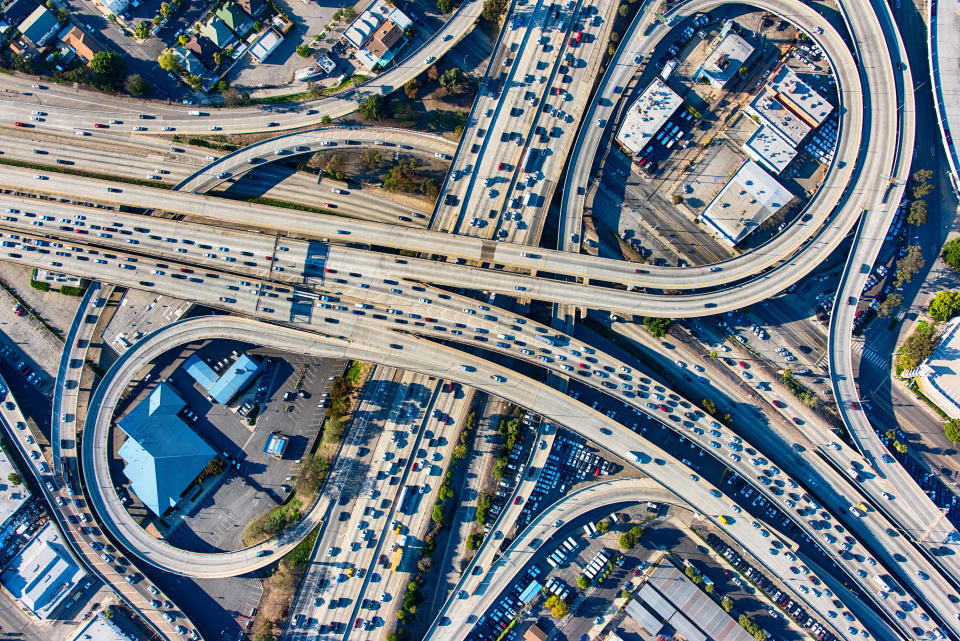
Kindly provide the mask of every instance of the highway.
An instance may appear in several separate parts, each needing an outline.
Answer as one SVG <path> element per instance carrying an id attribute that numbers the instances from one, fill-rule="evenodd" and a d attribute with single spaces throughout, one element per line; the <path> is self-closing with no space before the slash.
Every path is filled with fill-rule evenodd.
<path id="1" fill-rule="evenodd" d="M 231 336 L 235 339 L 317 355 L 355 358 L 454 380 L 502 397 L 521 406 L 531 407 L 546 418 L 567 425 L 576 425 L 579 433 L 617 452 L 645 452 L 648 462 L 637 466 L 703 514 L 726 514 L 731 521 L 741 527 L 751 527 L 746 521 L 740 520 L 718 503 L 698 477 L 688 474 L 688 467 L 618 423 L 562 394 L 500 367 L 452 349 L 399 334 L 391 338 L 405 348 L 384 353 L 371 338 L 350 341 L 307 334 L 298 329 L 275 326 L 275 330 L 265 336 L 258 322 L 232 317 L 202 317 L 176 323 L 147 337 L 126 353 L 137 353 L 137 360 L 142 364 L 166 348 L 203 337 Z M 178 563 L 190 564 L 190 573 L 210 571 L 225 572 L 231 567 L 236 574 L 251 570 L 265 562 L 249 550 L 223 554 L 198 555 L 180 550 L 163 550 L 167 545 L 146 535 L 114 501 L 102 502 L 103 496 L 94 497 L 94 506 L 121 521 L 107 525 L 115 536 L 120 536 L 125 545 L 136 542 L 131 548 L 151 562 L 160 561 L 160 555 L 175 554 Z M 88 487 L 95 488 L 103 495 L 112 494 L 96 477 L 90 461 L 84 467 Z M 84 441 L 85 456 L 92 441 L 103 439 L 96 433 Z M 848 565 L 856 561 L 841 559 L 833 552 L 836 562 Z M 97 392 L 109 388 L 111 381 L 105 380 Z M 467 371 L 461 368 L 463 363 L 476 363 Z M 504 376 L 505 382 L 493 381 L 492 376 Z M 124 363 L 121 368 L 133 370 L 133 366 Z M 818 603 L 807 603 L 819 612 Z M 90 408 L 101 403 L 96 397 Z"/>
<path id="2" fill-rule="evenodd" d="M 312 312 L 302 314 L 298 311 L 295 312 L 292 308 L 297 306 L 297 304 L 289 305 L 283 300 L 275 300 L 269 304 L 277 306 L 266 308 L 260 303 L 258 290 L 251 290 L 253 299 L 246 295 L 248 292 L 242 292 L 237 294 L 238 301 L 229 306 L 242 310 L 246 310 L 248 314 L 259 308 L 260 312 L 271 317 L 291 319 L 294 323 L 301 322 L 311 322 L 311 318 Z M 429 302 L 424 303 L 420 301 L 413 302 L 411 298 L 409 303 L 415 310 L 419 308 L 423 310 L 422 314 L 427 311 L 428 306 L 442 305 L 442 310 L 435 312 L 438 316 L 445 316 L 446 318 L 472 320 L 471 316 L 480 316 L 475 311 L 473 315 L 469 314 L 464 315 L 463 310 L 459 307 L 464 302 L 451 297 L 447 299 L 440 298 L 436 304 Z M 386 285 L 377 285 L 377 288 L 369 287 L 361 287 L 355 290 L 350 291 L 347 295 L 353 298 L 361 295 L 362 300 L 374 302 L 379 306 L 383 305 L 386 312 L 386 308 L 389 304 L 391 309 L 395 309 L 399 302 L 391 300 L 397 298 L 393 291 L 389 291 Z M 357 321 L 357 316 L 351 313 L 348 307 L 341 305 L 336 305 L 342 309 L 332 309 L 333 306 L 325 304 L 328 310 L 323 313 L 332 315 L 323 318 L 338 318 L 335 322 L 336 331 L 341 332 L 345 332 L 349 335 L 358 335 L 362 333 L 363 329 Z M 184 283 L 190 293 L 185 295 L 194 299 L 203 291 L 211 293 L 206 293 L 207 300 L 211 300 L 213 293 L 218 293 L 223 290 L 218 289 L 218 280 L 221 288 L 224 283 L 230 283 L 228 274 L 222 279 L 218 278 L 214 279 L 210 278 L 200 279 L 204 284 L 200 286 L 189 283 Z M 491 321 L 486 318 L 482 320 L 478 318 L 476 322 L 480 325 L 487 325 L 489 329 L 484 330 L 488 332 L 498 332 L 500 333 L 517 331 L 521 326 L 508 326 L 509 320 L 505 323 L 495 320 Z M 887 526 L 875 521 L 872 516 L 868 519 L 860 519 L 859 522 L 869 522 L 873 531 L 871 536 L 878 539 L 886 538 L 884 531 Z M 512 353 L 517 357 L 533 361 L 535 357 L 534 352 L 526 349 L 527 355 L 522 348 L 519 354 L 510 349 L 510 345 L 504 342 L 504 346 L 497 345 L 498 351 L 504 351 L 508 353 Z M 551 368 L 559 374 L 563 375 L 565 372 L 565 368 L 571 368 L 564 360 L 557 358 L 557 360 L 548 362 L 545 366 Z M 846 509 L 851 503 L 851 499 L 847 499 L 840 497 L 835 497 L 836 501 L 835 512 L 839 514 L 844 514 Z M 646 412 L 650 409 L 641 402 L 632 400 L 627 394 L 634 394 L 628 390 L 624 389 L 619 393 L 629 400 L 624 402 L 630 402 L 636 406 L 638 411 Z M 291 272 L 285 271 L 282 277 L 297 280 L 301 279 L 304 273 L 302 263 L 300 268 Z M 439 336 L 449 335 L 424 326 L 425 327 L 418 332 L 432 334 Z M 836 476 L 835 472 L 828 467 L 817 471 L 828 479 L 831 475 Z M 387 321 L 388 317 L 384 314 L 380 323 L 385 327 L 397 326 Z M 613 364 L 609 366 L 611 371 L 617 371 L 617 367 L 625 367 L 620 363 L 613 360 Z M 168 289 L 166 290 L 170 294 L 183 296 L 185 294 L 175 289 L 172 290 Z M 343 295 L 344 288 L 340 288 L 331 292 L 335 295 Z M 749 466 L 742 471 L 747 479 L 751 473 Z M 191 571 L 198 571 L 202 566 L 195 564 L 191 564 Z M 171 275 L 183 276 L 177 272 L 175 267 L 169 269 Z M 292 243 L 289 249 L 292 260 L 295 252 Z M 168 284 L 162 284 L 161 287 L 170 287 L 176 283 L 172 281 Z M 163 563 L 159 560 L 159 556 L 155 556 L 152 562 Z M 371 311 L 371 319 L 376 321 L 376 313 Z M 407 297 L 420 295 L 412 292 L 408 292 Z M 150 225 L 154 225 L 160 222 L 153 218 Z M 266 242 L 274 242 L 267 237 L 263 237 Z M 344 284 L 348 284 L 346 280 L 341 283 L 336 283 L 337 286 Z M 315 319 L 316 323 L 327 322 L 319 319 Z M 839 479 L 840 486 L 844 485 L 844 480 Z M 601 387 L 600 382 L 595 382 L 594 385 Z M 837 487 L 837 481 L 833 481 L 832 485 Z M 459 330 L 444 330 L 451 333 Z M 413 316 L 415 312 L 411 311 L 409 315 Z M 546 331 L 545 328 L 538 328 L 542 331 Z M 545 361 L 539 360 L 538 365 Z M 240 561 L 244 561 L 249 560 L 240 558 Z M 88 470 L 92 467 L 88 465 L 86 468 Z M 278 252 L 278 254 L 283 254 L 286 252 Z M 592 378 L 588 380 L 596 380 L 596 378 Z M 531 325 L 528 330 L 535 326 Z M 943 589 L 949 591 L 948 587 Z M 376 282 L 371 280 L 366 282 Z M 313 306 L 308 304 L 308 308 Z M 778 501 L 774 497 L 773 501 Z"/>
<path id="3" fill-rule="evenodd" d="M 7 437 L 27 464 L 27 471 L 36 479 L 36 484 L 55 519 L 55 525 L 69 543 L 72 552 L 88 571 L 102 580 L 109 587 L 162 638 L 170 641 L 183 638 L 192 631 L 195 641 L 203 641 L 183 614 L 175 610 L 168 597 L 146 578 L 132 571 L 132 567 L 102 535 L 97 528 L 89 525 L 89 501 L 83 493 L 76 493 L 58 481 L 48 464 L 39 445 L 32 436 L 9 385 L 0 376 L 0 382 L 7 391 L 6 401 L 0 408 L 0 421 L 6 430 Z M 139 575 L 136 580 L 127 580 L 132 575 Z"/>
<path id="4" fill-rule="evenodd" d="M 7 76 L 4 81 L 6 91 L 0 94 L 0 118 L 11 125 L 18 120 L 37 128 L 65 131 L 76 130 L 95 131 L 94 123 L 101 123 L 118 136 L 186 134 L 210 134 L 210 126 L 217 126 L 220 134 L 248 133 L 293 129 L 318 125 L 324 117 L 337 118 L 355 111 L 359 101 L 372 94 L 389 94 L 420 74 L 436 59 L 441 57 L 457 45 L 472 29 L 482 9 L 482 0 L 464 0 L 455 10 L 446 23 L 425 43 L 382 74 L 357 87 L 329 97 L 287 105 L 271 105 L 236 108 L 212 108 L 115 98 L 94 92 L 78 91 L 53 84 L 44 84 L 42 89 L 33 88 L 35 81 L 27 77 Z M 42 109 L 46 114 L 42 123 L 31 122 L 32 111 Z M 206 116 L 191 116 L 190 111 L 201 111 Z M 141 119 L 140 114 L 147 115 L 150 119 Z"/>

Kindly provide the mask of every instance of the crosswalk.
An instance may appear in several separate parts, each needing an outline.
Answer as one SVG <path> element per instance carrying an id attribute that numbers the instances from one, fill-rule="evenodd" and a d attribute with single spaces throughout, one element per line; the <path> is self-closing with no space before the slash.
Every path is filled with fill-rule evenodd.
<path id="1" fill-rule="evenodd" d="M 862 359 L 864 359 L 876 367 L 881 368 L 886 368 L 888 364 L 881 355 L 861 341 L 853 342 L 852 350 L 860 354 Z"/>

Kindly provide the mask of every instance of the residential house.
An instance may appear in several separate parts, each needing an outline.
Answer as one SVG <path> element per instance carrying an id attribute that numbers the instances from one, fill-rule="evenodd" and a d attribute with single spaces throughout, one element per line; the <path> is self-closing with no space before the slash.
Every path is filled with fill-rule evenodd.
<path id="1" fill-rule="evenodd" d="M 18 25 L 32 13 L 40 5 L 34 0 L 13 0 L 3 5 L 0 11 L 10 25 Z"/>
<path id="2" fill-rule="evenodd" d="M 213 17 L 202 25 L 200 31 L 201 35 L 207 38 L 217 47 L 222 50 L 231 45 L 237 38 L 224 22 L 217 17 Z"/>
<path id="3" fill-rule="evenodd" d="M 180 46 L 172 49 L 173 56 L 180 65 L 183 71 L 183 73 L 200 77 L 205 76 L 208 70 L 201 60 L 194 55 L 191 51 L 184 47 Z"/>
<path id="4" fill-rule="evenodd" d="M 252 17 L 256 17 L 263 12 L 266 7 L 264 0 L 236 0 L 236 4 L 244 11 Z"/>
<path id="5" fill-rule="evenodd" d="M 55 15 L 44 7 L 38 6 L 29 16 L 20 23 L 18 28 L 24 37 L 38 48 L 43 47 L 49 39 L 55 35 L 59 27 L 59 24 Z"/>
<path id="6" fill-rule="evenodd" d="M 218 48 L 208 38 L 201 36 L 195 36 L 189 40 L 185 47 L 189 51 L 196 57 L 209 69 L 214 69 L 218 66 L 214 59 L 214 53 L 218 52 Z"/>
<path id="7" fill-rule="evenodd" d="M 68 47 L 74 53 L 89 63 L 95 54 L 103 50 L 92 38 L 89 34 L 85 32 L 76 26 L 71 26 L 60 38 L 64 45 Z"/>
<path id="8" fill-rule="evenodd" d="M 228 28 L 241 38 L 253 29 L 253 19 L 248 15 L 234 2 L 228 2 L 215 12 L 215 16 L 224 22 Z"/>

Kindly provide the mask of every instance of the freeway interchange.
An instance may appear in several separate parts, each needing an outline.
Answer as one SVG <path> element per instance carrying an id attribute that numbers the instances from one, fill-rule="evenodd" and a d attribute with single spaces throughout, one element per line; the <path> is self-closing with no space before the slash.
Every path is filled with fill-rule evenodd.
<path id="1" fill-rule="evenodd" d="M 265 162 L 342 144 L 405 146 L 448 156 L 453 150 L 446 140 L 379 128 L 326 128 L 272 138 L 215 161 L 182 181 L 176 191 L 0 166 L 5 247 L 0 259 L 192 300 L 238 315 L 180 322 L 144 338 L 113 367 L 92 398 L 82 445 L 86 489 L 102 523 L 130 554 L 165 570 L 198 577 L 235 576 L 269 564 L 293 547 L 331 512 L 330 496 L 323 493 L 302 522 L 279 538 L 235 553 L 189 554 L 143 533 L 117 500 L 108 474 L 108 435 L 116 400 L 133 373 L 170 348 L 196 338 L 228 336 L 312 354 L 355 358 L 456 381 L 536 411 L 547 419 L 569 427 L 611 451 L 645 451 L 636 463 L 655 485 L 648 491 L 665 492 L 709 518 L 780 576 L 788 576 L 791 562 L 771 549 L 748 520 L 733 517 L 730 500 L 627 426 L 500 364 L 503 357 L 585 383 L 701 446 L 766 496 L 816 541 L 803 510 L 755 479 L 757 462 L 728 456 L 723 445 L 735 435 L 679 398 L 670 410 L 644 400 L 651 380 L 638 369 L 560 332 L 445 288 L 468 290 L 645 316 L 696 317 L 744 307 L 781 291 L 819 265 L 860 222 L 833 316 L 830 335 L 833 381 L 842 414 L 866 457 L 823 447 L 821 458 L 780 455 L 791 464 L 773 472 L 783 484 L 816 496 L 919 604 L 901 617 L 893 617 L 868 577 L 878 572 L 872 565 L 827 543 L 819 544 L 852 584 L 859 585 L 863 602 L 852 606 L 864 629 L 831 622 L 839 638 L 910 638 L 935 623 L 950 634 L 960 636 L 956 596 L 960 568 L 955 557 L 930 554 L 956 533 L 944 522 L 919 543 L 915 537 L 937 519 L 935 508 L 896 464 L 878 457 L 874 433 L 862 412 L 849 411 L 857 397 L 849 342 L 853 308 L 845 302 L 859 293 L 902 195 L 903 185 L 877 176 L 907 176 L 913 139 L 912 82 L 898 33 L 884 3 L 840 7 L 855 49 L 815 10 L 794 0 L 767 0 L 763 8 L 796 24 L 825 50 L 841 90 L 841 134 L 835 162 L 798 222 L 766 244 L 717 266 L 636 268 L 634 264 L 579 254 L 581 211 L 602 129 L 591 124 L 604 113 L 597 99 L 631 72 L 622 59 L 649 58 L 667 34 L 692 15 L 724 4 L 715 0 L 693 0 L 674 6 L 661 21 L 647 13 L 620 48 L 597 96 L 578 95 L 570 101 L 571 121 L 585 121 L 575 142 L 572 129 L 562 131 L 539 188 L 548 203 L 564 169 L 567 173 L 559 227 L 563 252 L 536 247 L 547 210 L 531 202 L 534 224 L 505 226 L 500 217 L 515 197 L 516 173 L 481 188 L 479 176 L 531 146 L 564 53 L 570 30 L 536 41 L 543 15 L 519 30 L 505 27 L 428 230 L 231 201 L 200 194 Z M 197 118 L 169 108 L 150 124 L 197 132 L 214 121 L 227 133 L 295 128 L 353 110 L 353 98 L 333 98 L 281 114 L 222 109 Z M 476 595 L 471 587 L 465 604 L 446 602 L 430 631 L 430 638 L 465 638 L 469 633 L 468 615 L 482 613 L 498 590 Z M 52 129 L 84 128 L 83 121 L 122 113 L 49 106 Z M 842 472 L 850 461 L 862 461 L 881 470 L 901 501 L 879 499 L 889 484 L 855 482 Z M 418 55 L 368 84 L 385 93 L 422 69 Z M 441 33 L 462 37 L 478 12 L 477 2 L 465 2 Z M 502 585 L 522 568 L 507 555 L 489 573 Z M 588 90 L 598 53 L 593 47 L 574 77 Z M 117 103 L 129 121 L 105 134 L 130 135 L 134 110 Z M 5 99 L 0 106 L 12 120 L 29 102 Z M 495 544 L 487 540 L 474 561 L 489 567 Z M 827 599 L 808 594 L 804 599 L 813 611 L 824 613 Z M 119 207 L 172 214 L 178 219 L 127 213 Z M 553 66 L 529 52 L 550 45 Z M 525 68 L 552 81 L 519 82 Z M 64 429 L 57 410 L 64 401 L 59 384 L 53 423 Z M 493 85 L 502 67 L 509 67 L 505 86 Z M 464 224 L 467 220 L 497 218 L 496 224 Z M 554 509 L 576 509 L 574 497 Z M 54 460 L 65 458 L 57 438 Z M 478 582 L 464 572 L 463 587 Z M 503 129 L 520 126 L 519 138 Z M 422 53 L 442 42 L 435 37 Z"/>

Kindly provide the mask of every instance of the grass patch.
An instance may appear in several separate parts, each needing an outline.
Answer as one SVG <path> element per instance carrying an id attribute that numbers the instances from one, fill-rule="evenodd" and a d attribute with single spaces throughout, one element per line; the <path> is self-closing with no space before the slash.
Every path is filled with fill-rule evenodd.
<path id="1" fill-rule="evenodd" d="M 351 86 L 355 86 L 363 83 L 370 79 L 370 77 L 362 74 L 356 74 L 349 77 L 336 86 L 324 89 L 318 94 L 314 92 L 307 91 L 263 98 L 254 98 L 249 100 L 248 104 L 269 104 L 271 105 L 305 101 L 335 94 Z"/>
<path id="2" fill-rule="evenodd" d="M 354 218 L 354 217 L 338 212 L 305 204 L 291 203 L 270 198 L 264 197 L 242 197 L 234 199 L 247 202 L 282 208 L 300 210 L 309 212 L 335 216 L 346 218 Z"/>
<path id="3" fill-rule="evenodd" d="M 155 181 L 103 174 L 79 169 L 73 169 L 69 167 L 60 165 L 46 165 L 2 158 L 0 164 L 5 165 L 77 176 L 143 186 L 153 187 L 171 190 L 173 185 L 165 184 Z"/>

